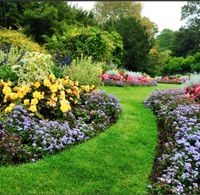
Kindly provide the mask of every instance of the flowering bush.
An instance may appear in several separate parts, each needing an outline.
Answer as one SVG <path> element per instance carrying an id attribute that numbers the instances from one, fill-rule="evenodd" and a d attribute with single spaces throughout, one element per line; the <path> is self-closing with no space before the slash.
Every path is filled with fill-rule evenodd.
<path id="1" fill-rule="evenodd" d="M 185 89 L 185 93 L 187 94 L 193 99 L 198 102 L 200 102 L 200 84 L 195 84 L 192 86 L 187 86 Z"/>
<path id="2" fill-rule="evenodd" d="M 184 90 L 176 90 L 172 90 L 154 91 L 145 101 L 145 105 L 150 108 L 154 110 L 154 112 L 157 116 L 160 131 L 159 140 L 159 144 L 157 152 L 157 157 L 155 161 L 153 172 L 151 176 L 151 185 L 149 186 L 154 193 L 181 194 L 200 194 L 200 157 L 199 153 L 200 149 L 200 107 L 191 99 L 184 93 Z"/>
<path id="3" fill-rule="evenodd" d="M 156 81 L 155 81 L 151 78 L 148 76 L 138 72 L 124 71 L 112 70 L 108 70 L 110 71 L 107 71 L 101 76 L 104 83 L 104 84 L 109 85 L 124 86 L 128 85 L 129 86 L 153 86 L 157 85 Z"/>
<path id="4" fill-rule="evenodd" d="M 118 99 L 111 95 L 106 94 L 104 91 L 92 91 L 94 92 L 81 94 L 81 100 L 79 106 L 67 112 L 62 120 L 51 120 L 39 119 L 38 117 L 34 116 L 22 106 L 14 106 L 12 112 L 2 114 L 0 120 L 0 135 L 1 139 L 0 144 L 0 164 L 17 163 L 26 162 L 31 160 L 34 161 L 54 152 L 62 149 L 68 146 L 82 142 L 95 135 L 95 134 L 104 130 L 112 123 L 116 121 L 120 113 L 120 107 Z"/>
<path id="5" fill-rule="evenodd" d="M 95 86 L 83 86 L 79 87 L 77 82 L 71 81 L 68 77 L 60 79 L 56 79 L 54 75 L 50 75 L 42 82 L 38 82 L 32 83 L 28 86 L 29 85 L 24 85 L 20 87 L 11 85 L 13 84 L 9 81 L 5 82 L 1 80 L 0 83 L 0 101 L 2 102 L 1 107 L 1 111 L 9 112 L 13 109 L 15 104 L 20 104 L 24 105 L 26 109 L 34 113 L 38 116 L 42 118 L 62 118 L 64 113 L 71 110 L 72 106 L 76 105 L 79 101 L 81 92 L 90 92 L 94 90 Z"/>
<path id="6" fill-rule="evenodd" d="M 186 76 L 182 77 L 168 76 L 164 76 L 166 77 L 155 77 L 156 82 L 160 83 L 164 83 L 177 84 L 181 84 L 185 82 L 185 81 L 189 79 L 190 78 Z"/>

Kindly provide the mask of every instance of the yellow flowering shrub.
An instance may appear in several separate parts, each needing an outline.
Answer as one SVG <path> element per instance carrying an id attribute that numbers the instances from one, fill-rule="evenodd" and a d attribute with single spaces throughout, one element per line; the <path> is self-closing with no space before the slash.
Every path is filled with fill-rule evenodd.
<path id="1" fill-rule="evenodd" d="M 1 111 L 9 112 L 13 109 L 14 105 L 23 105 L 29 111 L 38 115 L 48 117 L 47 115 L 52 115 L 56 116 L 65 113 L 70 110 L 79 102 L 81 93 L 89 93 L 95 90 L 95 86 L 83 85 L 79 86 L 79 83 L 71 80 L 67 77 L 58 79 L 53 75 L 49 75 L 47 78 L 40 82 L 39 81 L 33 82 L 28 85 L 16 86 L 12 86 L 12 83 L 9 81 L 4 82 L 3 80 L 0 80 L 0 97 Z"/>
<path id="2" fill-rule="evenodd" d="M 38 43 L 34 42 L 31 38 L 26 37 L 23 33 L 20 32 L 15 30 L 5 29 L 0 29 L 0 44 L 5 43 L 9 44 L 10 43 L 16 48 L 20 50 L 23 49 L 31 51 L 36 51 L 44 53 L 48 53 L 47 52 L 44 47 L 41 47 Z"/>

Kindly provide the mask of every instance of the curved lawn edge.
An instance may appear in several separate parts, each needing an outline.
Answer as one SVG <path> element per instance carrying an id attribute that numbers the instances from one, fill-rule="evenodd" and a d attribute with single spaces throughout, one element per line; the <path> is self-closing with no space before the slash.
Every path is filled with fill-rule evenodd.
<path id="1" fill-rule="evenodd" d="M 147 189 L 148 181 L 155 155 L 155 151 L 157 140 L 157 135 L 156 118 L 150 110 L 146 109 L 143 103 L 144 99 L 156 88 L 175 88 L 181 86 L 166 84 L 161 84 L 156 87 L 127 87 L 123 88 L 115 87 L 103 87 L 103 89 L 119 98 L 122 108 L 122 112 L 120 118 L 117 123 L 101 134 L 83 144 L 78 145 L 70 149 L 44 159 L 35 163 L 28 164 L 17 166 L 0 168 L 0 194 L 17 194 L 21 193 L 28 194 L 78 194 L 85 193 L 90 194 L 95 193 L 108 194 L 129 194 L 142 194 L 147 193 Z"/>

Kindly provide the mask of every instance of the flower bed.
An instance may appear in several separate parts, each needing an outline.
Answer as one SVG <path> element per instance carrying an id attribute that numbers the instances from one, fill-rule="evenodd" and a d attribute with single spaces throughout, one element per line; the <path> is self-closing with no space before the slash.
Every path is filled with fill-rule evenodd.
<path id="1" fill-rule="evenodd" d="M 105 85 L 114 86 L 149 86 L 153 86 L 157 85 L 156 81 L 151 78 L 148 76 L 144 75 L 141 73 L 137 73 L 129 71 L 124 71 L 126 72 L 115 70 L 111 70 L 113 71 L 108 71 L 101 75 L 102 81 L 103 81 Z"/>
<path id="2" fill-rule="evenodd" d="M 172 194 L 170 193 L 179 194 L 199 194 L 200 192 L 200 119 L 200 109 L 199 105 L 185 93 L 184 90 L 177 90 L 170 90 L 154 91 L 145 101 L 145 105 L 153 110 L 157 117 L 159 129 L 159 138 L 156 158 L 151 176 L 151 183 L 150 188 L 153 193 Z"/>
<path id="3" fill-rule="evenodd" d="M 179 77 L 181 78 L 177 77 L 170 76 L 172 77 L 165 76 L 167 77 L 155 77 L 156 82 L 161 83 L 177 84 L 181 84 L 185 82 L 187 80 L 189 79 L 185 77 Z"/>
<path id="4" fill-rule="evenodd" d="M 42 82 L 37 82 L 22 86 L 12 86 L 11 82 L 5 82 L 1 80 L 0 85 L 0 98 L 1 106 L 0 129 L 0 165 L 20 163 L 31 161 L 35 161 L 55 152 L 70 146 L 84 141 L 92 137 L 98 133 L 105 130 L 108 126 L 116 121 L 120 113 L 120 109 L 119 100 L 113 96 L 105 93 L 104 91 L 96 90 L 94 86 L 79 86 L 78 82 L 73 82 L 68 78 L 56 79 L 54 75 L 51 75 Z"/>

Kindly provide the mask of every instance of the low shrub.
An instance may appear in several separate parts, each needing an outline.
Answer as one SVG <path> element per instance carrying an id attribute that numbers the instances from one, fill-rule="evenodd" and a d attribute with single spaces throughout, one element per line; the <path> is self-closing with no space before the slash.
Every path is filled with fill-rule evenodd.
<path id="1" fill-rule="evenodd" d="M 102 83 L 100 76 L 102 72 L 102 63 L 97 63 L 92 61 L 92 57 L 85 57 L 81 56 L 81 58 L 77 58 L 77 59 L 72 61 L 70 65 L 63 68 L 63 73 L 65 76 L 69 76 L 72 80 L 76 80 L 80 82 L 83 85 L 87 85 L 87 84 L 91 85 L 100 86 Z"/>

